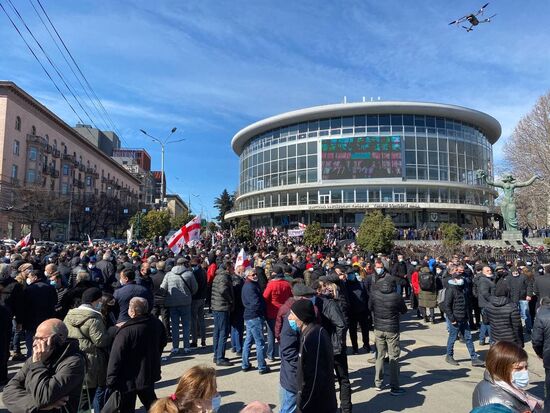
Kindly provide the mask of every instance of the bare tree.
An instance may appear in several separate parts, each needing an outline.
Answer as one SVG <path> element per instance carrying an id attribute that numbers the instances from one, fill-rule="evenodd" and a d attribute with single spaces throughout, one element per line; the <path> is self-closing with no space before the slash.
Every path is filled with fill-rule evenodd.
<path id="1" fill-rule="evenodd" d="M 525 180 L 534 175 L 539 175 L 542 179 L 533 185 L 517 192 L 518 218 L 521 226 L 539 227 L 547 225 L 549 206 L 548 201 L 550 193 L 550 91 L 539 98 L 533 109 L 520 120 L 504 150 L 505 156 L 514 177 L 519 180 Z"/>

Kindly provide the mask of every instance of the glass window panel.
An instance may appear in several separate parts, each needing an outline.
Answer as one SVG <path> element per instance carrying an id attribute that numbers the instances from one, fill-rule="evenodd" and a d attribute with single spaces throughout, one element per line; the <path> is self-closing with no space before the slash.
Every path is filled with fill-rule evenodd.
<path id="1" fill-rule="evenodd" d="M 428 200 L 428 195 L 426 189 L 418 188 L 418 202 L 427 202 Z"/>
<path id="2" fill-rule="evenodd" d="M 294 144 L 292 144 L 287 146 L 288 150 L 287 148 L 288 153 L 288 157 L 295 157 L 296 155 L 296 145 Z"/>
<path id="3" fill-rule="evenodd" d="M 427 148 L 426 138 L 424 137 L 417 137 L 416 139 L 417 149 L 420 150 L 426 150 Z"/>
<path id="4" fill-rule="evenodd" d="M 331 193 L 331 202 L 334 203 L 342 203 L 342 191 L 340 190 L 332 190 Z"/>
<path id="5" fill-rule="evenodd" d="M 440 180 L 445 181 L 447 181 L 449 177 L 448 174 L 448 169 L 446 168 L 440 168 Z"/>
<path id="6" fill-rule="evenodd" d="M 302 171 L 298 171 L 297 176 L 297 183 L 299 184 L 306 183 L 307 181 L 307 174 L 306 170 L 300 170 Z"/>
<path id="7" fill-rule="evenodd" d="M 439 178 L 438 168 L 431 168 L 430 166 L 429 171 L 429 179 L 432 180 L 438 180 Z"/>
<path id="8" fill-rule="evenodd" d="M 428 155 L 428 160 L 430 165 L 433 166 L 437 166 L 438 164 L 438 153 L 436 152 L 429 152 Z"/>
<path id="9" fill-rule="evenodd" d="M 330 120 L 328 119 L 323 119 L 319 121 L 320 129 L 321 130 L 326 130 L 330 129 Z"/>
<path id="10" fill-rule="evenodd" d="M 330 135 L 339 135 L 341 132 L 341 130 L 339 129 L 333 129 L 330 131 Z"/>
<path id="11" fill-rule="evenodd" d="M 299 204 L 302 205 L 307 205 L 307 192 L 299 192 L 298 194 Z"/>
<path id="12" fill-rule="evenodd" d="M 406 169 L 406 178 L 409 179 L 415 179 L 417 178 L 416 173 L 416 167 L 414 166 L 407 166 Z"/>
<path id="13" fill-rule="evenodd" d="M 403 115 L 403 125 L 410 126 L 414 126 L 414 116 L 412 115 Z"/>
<path id="14" fill-rule="evenodd" d="M 389 126 L 381 126 L 380 128 L 380 132 L 382 133 L 386 133 L 391 132 L 391 127 Z"/>
<path id="15" fill-rule="evenodd" d="M 287 206 L 288 204 L 288 193 L 281 193 L 280 196 L 280 203 L 279 201 L 280 206 Z"/>
<path id="16" fill-rule="evenodd" d="M 353 129 L 354 128 L 345 128 L 343 129 L 342 130 L 342 134 L 352 134 L 354 132 Z"/>
<path id="17" fill-rule="evenodd" d="M 415 165 L 416 163 L 416 152 L 414 151 L 406 151 L 405 156 L 405 158 L 406 164 L 410 164 Z"/>
<path id="18" fill-rule="evenodd" d="M 423 151 L 418 151 L 417 154 L 417 163 L 420 165 L 426 165 L 427 163 L 427 152 Z"/>
<path id="19" fill-rule="evenodd" d="M 423 115 L 415 115 L 415 126 L 420 127 L 425 127 L 425 116 Z"/>
<path id="20" fill-rule="evenodd" d="M 366 120 L 365 115 L 359 115 L 354 117 L 354 122 L 356 127 L 361 126 L 361 127 L 366 126 Z"/>
<path id="21" fill-rule="evenodd" d="M 287 184 L 290 185 L 296 184 L 296 171 L 289 171 L 288 173 L 287 180 L 288 178 Z"/>
<path id="22" fill-rule="evenodd" d="M 444 128 L 445 126 L 445 121 L 443 117 L 436 117 L 436 127 L 439 128 Z"/>
<path id="23" fill-rule="evenodd" d="M 351 203 L 355 202 L 354 195 L 354 190 L 344 190 L 344 202 L 347 203 Z"/>
<path id="24" fill-rule="evenodd" d="M 368 190 L 364 189 L 358 189 L 354 192 L 356 192 L 356 202 L 367 202 L 368 200 L 367 196 L 368 194 Z"/>
<path id="25" fill-rule="evenodd" d="M 430 202 L 439 202 L 439 193 L 438 189 L 431 189 L 429 190 Z"/>
<path id="26" fill-rule="evenodd" d="M 317 131 L 319 128 L 319 121 L 317 120 L 313 121 L 309 121 L 308 124 L 308 130 L 311 131 Z"/>
<path id="27" fill-rule="evenodd" d="M 437 145 L 437 138 L 428 138 L 428 149 L 432 151 L 436 151 L 438 150 Z"/>
<path id="28" fill-rule="evenodd" d="M 415 138 L 411 136 L 406 136 L 405 139 L 405 149 L 414 150 L 415 150 Z"/>
<path id="29" fill-rule="evenodd" d="M 367 127 L 367 133 L 373 133 L 377 134 L 379 130 L 378 127 L 379 126 L 371 126 Z"/>
<path id="30" fill-rule="evenodd" d="M 348 117 L 346 117 L 342 118 L 342 127 L 353 127 L 354 123 L 354 120 L 352 116 Z"/>
<path id="31" fill-rule="evenodd" d="M 271 156 L 269 155 L 271 154 L 269 150 L 268 151 L 264 151 L 263 154 L 264 160 L 265 162 L 270 161 Z"/>
<path id="32" fill-rule="evenodd" d="M 428 168 L 419 166 L 417 169 L 418 177 L 419 180 L 423 180 L 427 179 L 427 169 Z"/>
<path id="33" fill-rule="evenodd" d="M 288 161 L 287 166 L 288 164 L 287 168 L 290 172 L 290 170 L 295 170 L 296 168 L 296 158 L 289 158 Z"/>
<path id="34" fill-rule="evenodd" d="M 277 160 L 278 158 L 278 149 L 276 148 L 272 149 L 271 150 L 271 160 Z"/>
<path id="35" fill-rule="evenodd" d="M 278 172 L 279 168 L 278 170 L 278 161 L 272 161 L 271 164 L 271 173 Z"/>
<path id="36" fill-rule="evenodd" d="M 372 188 L 374 189 L 369 189 L 369 202 L 380 202 L 380 193 L 379 188 Z"/>
<path id="37" fill-rule="evenodd" d="M 330 123 L 331 129 L 337 128 L 341 128 L 342 126 L 342 118 L 338 117 L 339 118 L 332 118 L 330 119 Z"/>
<path id="38" fill-rule="evenodd" d="M 417 202 L 417 197 L 416 188 L 407 188 L 406 197 L 407 202 Z"/>
<path id="39" fill-rule="evenodd" d="M 308 128 L 308 124 L 304 122 L 305 123 L 300 123 L 298 126 L 298 131 L 301 133 L 307 132 Z"/>
<path id="40" fill-rule="evenodd" d="M 366 129 L 365 127 L 356 127 L 355 129 L 355 133 L 364 133 Z"/>
<path id="41" fill-rule="evenodd" d="M 390 115 L 379 115 L 379 125 L 390 125 L 391 123 L 390 118 L 391 120 Z"/>
<path id="42" fill-rule="evenodd" d="M 391 115 L 391 122 L 392 126 L 398 126 L 403 125 L 403 122 L 402 115 Z"/>
<path id="43" fill-rule="evenodd" d="M 305 156 L 300 156 L 302 157 L 298 157 L 297 169 L 304 169 L 307 167 L 306 162 L 307 157 Z"/>
<path id="44" fill-rule="evenodd" d="M 393 192 L 391 188 L 382 188 L 381 193 L 381 198 L 382 202 L 392 202 L 393 200 Z"/>
<path id="45" fill-rule="evenodd" d="M 431 116 L 426 116 L 426 126 L 428 127 L 432 127 L 432 128 L 436 126 L 435 123 L 435 117 Z"/>
<path id="46" fill-rule="evenodd" d="M 317 182 L 317 169 L 309 169 L 308 172 L 308 183 L 315 182 Z"/>
<path id="47" fill-rule="evenodd" d="M 306 153 L 306 144 L 304 143 L 299 143 L 297 146 L 297 155 L 300 156 L 305 155 Z"/>
<path id="48" fill-rule="evenodd" d="M 313 156 L 308 156 L 307 163 L 308 161 L 307 167 L 310 168 L 316 168 L 317 166 L 317 156 L 315 155 L 311 155 Z"/>
<path id="49" fill-rule="evenodd" d="M 450 167 L 449 172 L 450 170 L 450 179 L 448 180 L 455 182 L 457 181 L 457 168 L 455 167 Z"/>
<path id="50" fill-rule="evenodd" d="M 279 148 L 279 159 L 286 158 L 287 154 L 287 148 L 286 146 L 282 146 L 280 147 Z"/>
<path id="51" fill-rule="evenodd" d="M 317 142 L 313 141 L 314 142 L 308 142 L 307 145 L 307 149 L 309 154 L 313 154 L 317 153 Z"/>
<path id="52" fill-rule="evenodd" d="M 378 125 L 378 115 L 367 115 L 367 126 L 372 125 Z"/>
<path id="53" fill-rule="evenodd" d="M 309 200 L 309 204 L 317 204 L 318 202 L 318 194 L 317 190 L 312 190 L 308 191 Z"/>

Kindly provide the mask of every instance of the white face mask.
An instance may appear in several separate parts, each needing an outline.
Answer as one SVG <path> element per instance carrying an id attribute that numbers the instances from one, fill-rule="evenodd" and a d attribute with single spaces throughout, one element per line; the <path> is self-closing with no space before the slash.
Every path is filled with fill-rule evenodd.
<path id="1" fill-rule="evenodd" d="M 379 275 L 385 270 L 382 268 L 375 268 L 376 273 Z"/>
<path id="2" fill-rule="evenodd" d="M 221 405 L 221 395 L 217 394 L 212 399 L 212 410 L 216 413 L 219 409 Z"/>
<path id="3" fill-rule="evenodd" d="M 31 285 L 33 281 L 29 278 L 26 279 L 26 284 L 29 285 Z"/>

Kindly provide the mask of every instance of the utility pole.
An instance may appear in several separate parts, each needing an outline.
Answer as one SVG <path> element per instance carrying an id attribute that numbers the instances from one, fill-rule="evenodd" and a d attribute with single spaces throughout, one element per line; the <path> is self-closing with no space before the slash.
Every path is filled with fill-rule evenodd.
<path id="1" fill-rule="evenodd" d="M 69 241 L 70 239 L 71 228 L 72 210 L 73 192 L 74 188 L 75 187 L 71 186 L 70 198 L 69 209 L 68 219 L 67 230 L 66 241 Z"/>

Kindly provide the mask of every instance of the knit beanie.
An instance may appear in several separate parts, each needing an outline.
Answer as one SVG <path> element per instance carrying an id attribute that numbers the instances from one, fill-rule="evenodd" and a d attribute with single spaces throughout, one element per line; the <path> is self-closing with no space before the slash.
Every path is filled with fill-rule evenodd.
<path id="1" fill-rule="evenodd" d="M 312 323 L 315 319 L 315 313 L 314 309 L 313 304 L 310 300 L 306 299 L 301 299 L 293 303 L 291 310 L 295 315 L 299 319 L 305 323 L 308 324 Z"/>
<path id="2" fill-rule="evenodd" d="M 82 303 L 85 304 L 90 304 L 95 301 L 101 298 L 102 297 L 102 293 L 100 289 L 95 287 L 93 287 L 85 290 L 82 295 Z"/>

